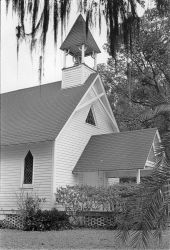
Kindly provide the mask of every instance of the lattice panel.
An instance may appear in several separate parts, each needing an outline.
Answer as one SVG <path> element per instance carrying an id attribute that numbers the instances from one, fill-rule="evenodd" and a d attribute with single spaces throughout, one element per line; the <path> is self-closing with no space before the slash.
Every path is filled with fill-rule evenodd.
<path id="1" fill-rule="evenodd" d="M 114 226 L 114 219 L 109 217 L 97 217 L 85 216 L 84 219 L 84 225 L 88 227 L 110 227 Z"/>
<path id="2" fill-rule="evenodd" d="M 14 228 L 21 229 L 23 228 L 23 224 L 20 216 L 15 214 L 8 214 L 10 215 L 6 215 L 6 217 L 3 221 L 2 225 L 6 228 Z"/>

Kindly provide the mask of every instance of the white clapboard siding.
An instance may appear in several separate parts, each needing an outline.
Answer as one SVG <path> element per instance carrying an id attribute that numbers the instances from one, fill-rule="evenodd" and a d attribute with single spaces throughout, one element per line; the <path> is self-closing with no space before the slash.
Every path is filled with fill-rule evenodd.
<path id="1" fill-rule="evenodd" d="M 56 140 L 55 143 L 55 174 L 54 178 L 56 183 L 54 186 L 54 193 L 56 188 L 62 186 L 69 185 L 82 184 L 83 177 L 80 175 L 80 181 L 78 175 L 72 175 L 72 171 L 81 155 L 91 136 L 97 134 L 101 134 L 110 133 L 114 132 L 112 127 L 112 123 L 99 101 L 97 101 L 93 104 L 93 108 L 97 126 L 93 126 L 89 124 L 85 123 L 86 118 L 90 109 L 91 105 L 89 105 L 77 111 L 71 118 Z M 88 95 L 89 97 L 93 96 L 93 92 L 91 89 L 92 93 Z M 82 104 L 80 101 L 80 107 Z"/>
<path id="2" fill-rule="evenodd" d="M 62 88 L 69 88 L 75 86 L 80 85 L 84 83 L 91 73 L 94 73 L 94 70 L 93 70 L 87 66 L 83 64 L 77 66 L 64 69 L 63 68 L 62 75 Z"/>
<path id="3" fill-rule="evenodd" d="M 1 178 L 0 187 L 0 210 L 5 210 L 17 209 L 17 202 L 16 204 L 17 196 L 21 193 L 22 187 L 22 176 L 24 165 L 24 159 L 28 151 L 30 150 L 33 156 L 33 173 L 34 177 L 33 184 L 33 189 L 24 189 L 24 192 L 28 192 L 34 195 L 36 194 L 40 197 L 46 198 L 46 202 L 44 203 L 43 207 L 47 209 L 51 208 L 52 204 L 52 183 L 53 177 L 52 179 L 53 165 L 53 148 L 54 142 L 50 141 L 46 142 L 36 143 L 30 145 L 26 144 L 19 145 L 7 146 L 1 149 L 1 163 L 0 174 Z"/>

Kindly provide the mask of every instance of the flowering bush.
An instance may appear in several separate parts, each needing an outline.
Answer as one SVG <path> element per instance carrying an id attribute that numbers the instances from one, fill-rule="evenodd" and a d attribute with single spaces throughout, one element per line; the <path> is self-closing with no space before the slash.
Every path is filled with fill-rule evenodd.
<path id="1" fill-rule="evenodd" d="M 136 186 L 136 184 L 119 184 L 111 186 L 110 186 L 106 188 L 104 187 L 78 186 L 78 185 L 74 186 L 70 186 L 58 188 L 56 194 L 56 201 L 57 203 L 62 205 L 65 209 L 65 211 L 70 211 L 78 213 L 78 212 L 87 211 L 108 211 L 121 212 L 124 207 L 125 202 L 127 197 L 132 194 L 134 189 Z"/>

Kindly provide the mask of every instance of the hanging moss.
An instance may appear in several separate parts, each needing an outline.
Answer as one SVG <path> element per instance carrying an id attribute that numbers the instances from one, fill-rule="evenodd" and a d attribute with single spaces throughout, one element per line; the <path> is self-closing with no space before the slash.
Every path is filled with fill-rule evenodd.
<path id="1" fill-rule="evenodd" d="M 54 43 L 57 44 L 57 40 L 58 26 L 58 20 L 59 22 L 58 17 L 58 11 L 59 7 L 58 4 L 58 0 L 55 0 L 54 2 L 53 17 L 53 22 L 54 36 Z"/>
<path id="2" fill-rule="evenodd" d="M 36 44 L 41 45 L 43 53 L 46 44 L 46 40 L 47 34 L 49 27 L 49 21 L 51 16 L 53 16 L 53 26 L 54 42 L 56 46 L 57 42 L 58 25 L 61 21 L 61 35 L 65 28 L 67 20 L 69 16 L 71 4 L 73 3 L 73 0 L 46 0 L 42 1 L 38 0 L 30 0 L 26 1 L 22 0 L 6 0 L 6 7 L 7 13 L 11 2 L 13 12 L 18 16 L 17 37 L 18 42 L 17 45 L 17 52 L 19 49 L 19 45 L 22 39 L 29 37 L 31 37 L 31 52 L 36 46 Z M 124 44 L 127 49 L 131 48 L 133 36 L 137 34 L 140 25 L 139 18 L 136 11 L 136 4 L 142 4 L 143 0 L 94 0 L 90 1 L 82 0 L 77 3 L 79 11 L 83 12 L 86 16 L 86 30 L 88 30 L 89 24 L 96 23 L 96 19 L 98 18 L 99 27 L 101 31 L 101 16 L 104 16 L 107 26 L 107 34 L 110 46 L 110 53 L 114 58 L 118 50 L 119 50 L 120 44 Z M 168 0 L 155 0 L 158 9 L 161 14 L 167 12 L 169 7 Z M 27 15 L 31 15 L 32 24 L 31 31 L 26 33 L 25 30 L 25 23 Z M 37 34 L 41 34 L 39 39 Z M 35 43 L 35 38 L 37 39 L 37 43 Z"/>

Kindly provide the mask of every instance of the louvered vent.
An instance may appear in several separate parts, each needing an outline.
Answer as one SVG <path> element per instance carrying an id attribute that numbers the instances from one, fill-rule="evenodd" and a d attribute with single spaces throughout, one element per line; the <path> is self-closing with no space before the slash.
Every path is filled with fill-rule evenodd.
<path id="1" fill-rule="evenodd" d="M 88 114 L 88 115 L 86 119 L 86 123 L 90 124 L 94 126 L 96 126 L 95 118 L 94 117 L 93 112 L 91 107 Z"/>

